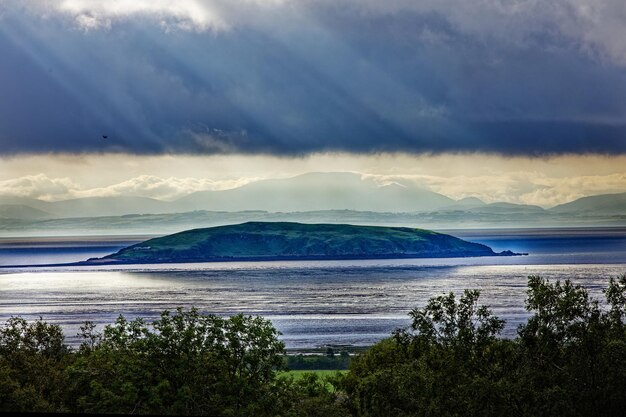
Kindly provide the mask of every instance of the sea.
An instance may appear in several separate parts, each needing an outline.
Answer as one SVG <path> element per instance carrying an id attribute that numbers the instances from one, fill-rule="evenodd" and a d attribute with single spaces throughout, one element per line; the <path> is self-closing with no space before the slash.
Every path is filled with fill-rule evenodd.
<path id="1" fill-rule="evenodd" d="M 51 264 L 68 263 L 106 255 L 147 238 L 143 236 L 58 237 L 50 238 L 0 238 L 0 324 L 15 315 L 34 320 L 39 318 L 61 325 L 70 344 L 78 344 L 77 331 L 86 320 L 96 322 L 100 329 L 122 315 L 130 319 L 140 317 L 150 321 L 156 319 L 163 310 L 197 307 L 201 312 L 226 316 L 235 314 L 260 315 L 272 321 L 289 351 L 307 351 L 328 346 L 362 347 L 371 345 L 388 336 L 395 330 L 410 326 L 409 311 L 425 306 L 429 298 L 451 292 L 460 295 L 464 289 L 477 289 L 481 291 L 480 303 L 489 306 L 493 313 L 506 321 L 503 336 L 512 338 L 530 314 L 525 307 L 528 277 L 536 274 L 552 281 L 568 279 L 587 288 L 593 297 L 603 301 L 603 291 L 610 278 L 626 274 L 626 228 L 573 228 L 569 229 L 514 229 L 448 230 L 442 231 L 470 241 L 486 244 L 496 251 L 512 250 L 526 256 L 429 259 L 319 261 L 239 262 L 106 266 L 41 266 Z"/>

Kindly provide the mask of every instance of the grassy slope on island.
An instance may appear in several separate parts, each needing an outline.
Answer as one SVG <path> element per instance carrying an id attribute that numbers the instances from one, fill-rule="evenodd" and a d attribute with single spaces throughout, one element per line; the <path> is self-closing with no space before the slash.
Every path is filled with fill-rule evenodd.
<path id="1" fill-rule="evenodd" d="M 496 254 L 488 246 L 470 242 L 448 235 L 421 229 L 398 227 L 359 226 L 340 224 L 309 224 L 278 222 L 250 222 L 241 224 L 190 230 L 150 240 L 134 245 L 101 259 L 103 261 L 131 263 L 216 261 L 221 260 L 304 259 L 347 259 L 370 258 L 439 257 L 491 256 Z"/>

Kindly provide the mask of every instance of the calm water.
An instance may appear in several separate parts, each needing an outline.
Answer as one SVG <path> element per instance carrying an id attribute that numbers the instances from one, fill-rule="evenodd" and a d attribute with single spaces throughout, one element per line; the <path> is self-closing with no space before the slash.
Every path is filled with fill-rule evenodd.
<path id="1" fill-rule="evenodd" d="M 465 289 L 481 289 L 483 303 L 490 305 L 496 314 L 507 320 L 506 335 L 513 335 L 517 326 L 528 317 L 524 307 L 527 276 L 537 274 L 552 279 L 571 279 L 586 286 L 595 297 L 600 297 L 608 279 L 626 273 L 626 229 L 587 229 L 560 231 L 458 231 L 451 233 L 466 239 L 487 244 L 498 251 L 508 249 L 531 254 L 523 257 L 506 257 L 404 260 L 222 263 L 60 268 L 22 267 L 0 269 L 0 321 L 17 314 L 33 319 L 41 316 L 50 322 L 61 323 L 70 339 L 84 320 L 92 320 L 100 324 L 109 323 L 120 314 L 153 318 L 164 309 L 195 306 L 206 312 L 227 315 L 241 312 L 266 316 L 281 331 L 288 348 L 309 348 L 330 344 L 369 345 L 408 324 L 407 314 L 412 308 L 424 305 L 429 297 L 451 291 L 459 292 Z M 0 241 L 0 262 L 4 265 L 31 263 L 69 262 L 109 253 L 136 240 L 132 238 L 101 238 L 92 240 L 58 239 L 51 241 Z"/>

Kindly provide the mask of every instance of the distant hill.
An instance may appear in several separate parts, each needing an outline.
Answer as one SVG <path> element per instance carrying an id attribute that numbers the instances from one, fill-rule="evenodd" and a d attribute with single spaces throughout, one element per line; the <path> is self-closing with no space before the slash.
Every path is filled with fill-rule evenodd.
<path id="1" fill-rule="evenodd" d="M 467 197 L 455 201 L 451 204 L 437 208 L 437 211 L 445 211 L 466 210 L 484 206 L 487 204 L 479 199 L 475 197 Z"/>
<path id="2" fill-rule="evenodd" d="M 586 214 L 590 213 L 608 215 L 626 215 L 626 193 L 619 193 L 617 194 L 606 194 L 593 196 L 583 197 L 568 203 L 563 204 L 552 207 L 549 211 L 556 213 L 582 213 Z"/>
<path id="3" fill-rule="evenodd" d="M 480 199 L 476 197 L 466 197 L 455 201 L 455 206 L 459 208 L 463 208 L 478 207 L 486 205 L 486 203 Z"/>
<path id="4" fill-rule="evenodd" d="M 179 209 L 192 208 L 196 210 L 226 211 L 259 210 L 274 212 L 288 212 L 345 209 L 350 210 L 385 212 L 404 212 L 429 211 L 450 205 L 454 205 L 455 201 L 443 195 L 409 184 L 393 183 L 381 186 L 372 179 L 364 178 L 359 174 L 345 173 L 310 173 L 286 179 L 263 180 L 245 185 L 239 188 L 221 191 L 207 191 L 197 192 L 178 200 L 174 203 Z"/>
<path id="5" fill-rule="evenodd" d="M 279 222 L 250 222 L 242 224 L 191 230 L 145 241 L 98 260 L 90 260 L 89 263 L 148 263 L 247 260 L 338 259 L 399 258 L 491 256 L 498 255 L 490 248 L 481 244 L 468 242 L 452 236 L 423 229 L 335 224 L 310 224 Z M 508 251 L 500 255 L 513 255 Z"/>
<path id="6" fill-rule="evenodd" d="M 9 196 L 0 196 L 0 205 L 5 205 L 22 206 L 31 208 L 39 210 L 49 213 L 48 208 L 51 203 L 37 199 L 25 197 Z"/>
<path id="7" fill-rule="evenodd" d="M 28 206 L 21 204 L 0 204 L 0 218 L 8 219 L 31 220 L 38 220 L 50 218 L 54 216 L 47 212 Z"/>
<path id="8" fill-rule="evenodd" d="M 117 228 L 129 232 L 167 233 L 187 228 L 203 227 L 252 221 L 288 221 L 318 223 L 342 223 L 399 226 L 416 225 L 436 229 L 454 227 L 553 227 L 626 225 L 626 193 L 601 195 L 584 198 L 546 210 L 538 206 L 499 202 L 487 204 L 474 196 L 454 201 L 445 196 L 419 187 L 409 182 L 393 182 L 382 185 L 372 179 L 358 173 L 311 173 L 284 179 L 262 180 L 231 190 L 197 192 L 171 202 L 142 197 L 120 196 L 83 198 L 51 202 L 23 197 L 0 197 L 0 206 L 7 206 L 0 214 L 0 235 L 9 230 L 18 235 L 20 230 L 66 233 L 73 229 L 82 234 L 91 231 L 102 233 Z"/>
<path id="9" fill-rule="evenodd" d="M 46 210 L 51 212 L 59 216 L 78 217 L 117 216 L 131 214 L 165 213 L 174 211 L 170 203 L 150 198 L 143 197 L 121 196 L 113 197 L 93 197 L 67 200 L 50 203 Z"/>
<path id="10" fill-rule="evenodd" d="M 0 205 L 19 205 L 41 211 L 47 213 L 47 217 L 67 218 L 109 216 L 117 216 L 131 214 L 144 214 L 169 213 L 177 211 L 170 203 L 150 198 L 143 197 L 123 196 L 112 196 L 110 197 L 96 197 L 80 198 L 50 202 L 30 198 L 18 197 L 0 197 Z"/>
<path id="11" fill-rule="evenodd" d="M 445 196 L 419 187 L 410 183 L 405 184 L 393 183 L 386 185 L 379 185 L 373 179 L 363 178 L 360 174 L 342 172 L 338 173 L 310 173 L 290 178 L 262 180 L 229 190 L 196 192 L 172 202 L 143 197 L 121 196 L 80 198 L 52 202 L 20 197 L 0 197 L 0 204 L 20 204 L 44 211 L 58 218 L 113 216 L 136 214 L 155 214 L 188 212 L 197 210 L 220 211 L 231 211 L 262 210 L 272 212 L 290 212 L 324 210 L 353 210 L 383 212 L 405 212 L 428 211 L 455 204 L 455 201 Z"/>
<path id="12" fill-rule="evenodd" d="M 475 212 L 497 214 L 541 214 L 545 212 L 543 208 L 535 205 L 531 205 L 508 203 L 500 202 L 498 203 L 492 203 L 479 206 L 473 207 L 468 208 L 467 211 L 471 212 Z"/>

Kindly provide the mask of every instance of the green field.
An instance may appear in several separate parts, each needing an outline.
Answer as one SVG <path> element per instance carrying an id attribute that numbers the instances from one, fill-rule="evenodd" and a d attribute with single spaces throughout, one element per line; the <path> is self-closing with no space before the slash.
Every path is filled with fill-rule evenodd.
<path id="1" fill-rule="evenodd" d="M 318 377 L 322 378 L 330 376 L 334 376 L 337 372 L 343 374 L 347 372 L 346 370 L 290 370 L 292 371 L 281 372 L 278 376 L 282 376 L 293 377 L 295 381 L 301 379 L 305 374 L 310 373 L 315 373 Z"/>
<path id="2" fill-rule="evenodd" d="M 347 370 L 292 370 L 279 373 L 278 378 L 292 378 L 296 381 L 300 380 L 308 374 L 314 374 L 323 381 L 327 378 L 335 376 L 337 373 L 344 374 L 348 372 Z M 335 392 L 335 387 L 330 383 L 324 381 L 325 389 L 329 392 Z"/>

